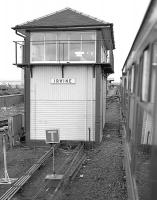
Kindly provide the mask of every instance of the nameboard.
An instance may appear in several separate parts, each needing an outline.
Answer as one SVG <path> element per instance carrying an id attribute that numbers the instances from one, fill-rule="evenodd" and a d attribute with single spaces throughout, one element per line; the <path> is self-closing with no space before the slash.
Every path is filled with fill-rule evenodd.
<path id="1" fill-rule="evenodd" d="M 75 84 L 76 82 L 74 78 L 52 78 L 50 83 L 53 84 Z"/>

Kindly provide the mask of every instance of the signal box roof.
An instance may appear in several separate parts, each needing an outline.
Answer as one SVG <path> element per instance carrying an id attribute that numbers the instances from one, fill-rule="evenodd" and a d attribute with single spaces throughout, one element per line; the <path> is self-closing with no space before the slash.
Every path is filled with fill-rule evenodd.
<path id="1" fill-rule="evenodd" d="M 19 29 L 25 29 L 50 28 L 58 28 L 75 27 L 79 27 L 98 26 L 102 26 L 111 25 L 111 23 L 108 23 L 90 16 L 79 12 L 70 8 L 66 8 L 64 9 L 54 13 L 52 13 L 46 16 L 41 17 L 25 23 L 18 25 L 12 28 L 16 30 Z"/>
<path id="2" fill-rule="evenodd" d="M 79 12 L 70 8 L 66 8 L 64 9 L 50 14 L 28 22 L 22 24 L 16 25 L 16 26 L 11 29 L 13 29 L 24 35 L 25 35 L 26 31 L 36 31 L 55 30 L 92 30 L 101 29 L 104 36 L 105 37 L 106 43 L 109 43 L 107 48 L 112 49 L 110 48 L 114 49 L 115 48 L 114 39 L 113 29 L 113 25 L 112 23 L 108 23 L 106 22 L 90 16 Z"/>

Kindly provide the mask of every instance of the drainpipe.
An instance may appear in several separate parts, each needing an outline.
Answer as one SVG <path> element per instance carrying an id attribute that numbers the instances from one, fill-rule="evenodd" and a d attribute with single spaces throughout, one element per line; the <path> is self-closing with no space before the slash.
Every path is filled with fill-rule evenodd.
<path id="1" fill-rule="evenodd" d="M 16 30 L 15 29 L 15 33 L 19 36 L 25 38 L 26 36 L 20 33 Z"/>

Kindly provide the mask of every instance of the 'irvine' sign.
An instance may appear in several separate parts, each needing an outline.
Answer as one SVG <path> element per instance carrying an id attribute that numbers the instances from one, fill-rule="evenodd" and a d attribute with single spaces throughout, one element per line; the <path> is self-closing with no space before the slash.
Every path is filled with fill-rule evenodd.
<path id="1" fill-rule="evenodd" d="M 76 84 L 75 79 L 71 78 L 52 78 L 50 83 L 53 84 L 75 84 L 75 82 Z"/>

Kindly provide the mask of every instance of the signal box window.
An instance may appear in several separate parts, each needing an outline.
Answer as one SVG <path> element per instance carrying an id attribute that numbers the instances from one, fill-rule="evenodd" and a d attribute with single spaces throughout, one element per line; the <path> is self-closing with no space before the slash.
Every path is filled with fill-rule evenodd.
<path id="1" fill-rule="evenodd" d="M 30 56 L 32 64 L 34 62 L 87 62 L 95 62 L 96 60 L 96 33 L 94 32 L 82 32 L 78 31 L 78 32 L 71 31 L 71 32 L 66 31 L 64 32 L 49 32 L 35 33 L 31 33 L 31 54 Z"/>
<path id="2" fill-rule="evenodd" d="M 32 34 L 31 37 L 32 42 L 31 45 L 31 61 L 44 61 L 44 35 L 41 33 L 35 33 L 37 34 Z"/>

